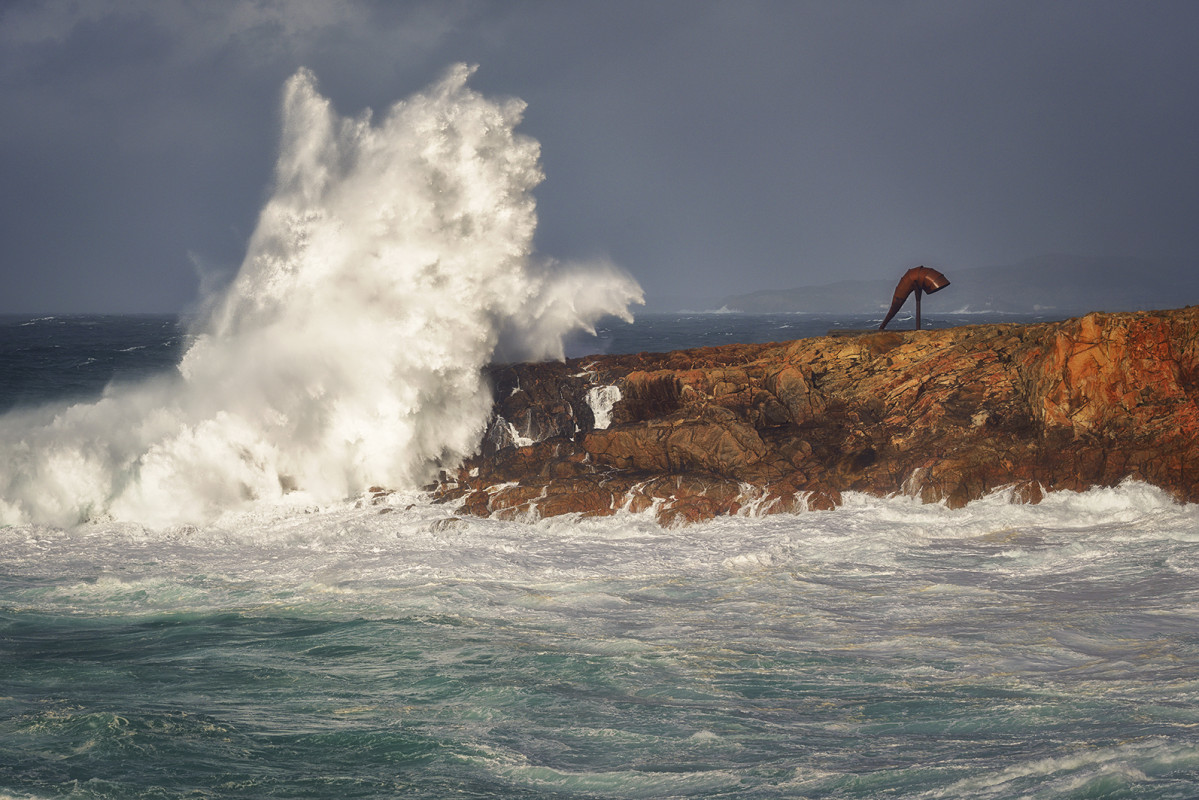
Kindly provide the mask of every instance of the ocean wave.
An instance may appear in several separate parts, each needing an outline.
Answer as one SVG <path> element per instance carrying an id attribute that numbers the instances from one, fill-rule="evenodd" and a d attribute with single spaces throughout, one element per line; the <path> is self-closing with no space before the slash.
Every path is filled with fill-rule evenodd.
<path id="1" fill-rule="evenodd" d="M 110 388 L 102 399 L 0 418 L 0 523 L 43 522 L 64 525 L 111 518 L 162 526 L 211 520 L 230 508 L 256 504 L 326 503 L 355 495 L 373 484 L 414 488 L 476 449 L 492 408 L 482 369 L 491 361 L 563 357 L 564 336 L 612 315 L 630 319 L 628 307 L 642 299 L 636 281 L 610 263 L 562 264 L 534 255 L 535 205 L 532 191 L 542 178 L 538 142 L 517 132 L 525 104 L 485 98 L 466 85 L 473 69 L 459 64 L 428 89 L 395 105 L 376 120 L 368 113 L 350 119 L 336 114 L 307 69 L 293 75 L 284 88 L 282 137 L 273 193 L 262 210 L 239 273 L 222 295 L 210 299 L 174 375 L 142 384 Z"/>

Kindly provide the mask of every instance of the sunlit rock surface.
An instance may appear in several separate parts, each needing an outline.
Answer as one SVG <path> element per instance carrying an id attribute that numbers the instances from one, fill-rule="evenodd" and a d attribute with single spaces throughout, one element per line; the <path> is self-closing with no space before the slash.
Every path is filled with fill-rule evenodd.
<path id="1" fill-rule="evenodd" d="M 492 369 L 496 415 L 479 453 L 434 489 L 444 502 L 460 504 L 463 513 L 531 518 L 568 513 L 607 515 L 621 509 L 652 510 L 664 525 L 695 521 L 723 514 L 784 512 L 807 508 L 832 508 L 849 489 L 879 495 L 906 494 L 956 507 L 997 490 L 1009 490 L 1014 502 L 1037 502 L 1045 491 L 1114 485 L 1129 478 L 1170 489 L 1180 500 L 1199 501 L 1199 306 L 1173 311 L 1091 315 L 1058 323 L 982 325 L 931 331 L 891 331 L 772 344 L 736 345 L 661 353 L 586 357 L 562 363 L 519 364 Z M 611 409 L 594 409 L 595 387 L 610 387 Z"/>

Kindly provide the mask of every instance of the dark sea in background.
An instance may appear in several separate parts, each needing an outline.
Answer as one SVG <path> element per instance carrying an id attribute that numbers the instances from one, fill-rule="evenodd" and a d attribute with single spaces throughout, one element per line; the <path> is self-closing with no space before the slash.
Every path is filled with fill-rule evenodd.
<path id="1" fill-rule="evenodd" d="M 321 507 L 238 509 L 207 525 L 147 526 L 101 518 L 73 527 L 32 524 L 0 526 L 0 798 L 909 798 L 1199 798 L 1199 512 L 1143 485 L 1051 495 L 1039 506 L 1012 505 L 1002 493 L 960 509 L 851 495 L 837 511 L 725 519 L 670 531 L 643 515 L 519 522 L 459 518 L 415 491 Z M 99 397 L 110 381 L 133 382 L 172 368 L 186 344 L 183 328 L 169 317 L 0 318 L 0 409 Z M 879 321 L 804 315 L 644 314 L 633 325 L 603 324 L 597 340 L 572 342 L 571 355 L 794 339 Z M 930 316 L 928 327 L 996 319 Z"/>
<path id="2" fill-rule="evenodd" d="M 597 326 L 595 338 L 582 333 L 571 338 L 568 350 L 568 356 L 608 353 L 664 352 L 681 349 L 740 343 L 759 343 L 785 341 L 822 336 L 839 331 L 877 328 L 882 319 L 882 312 L 876 315 L 829 315 L 802 313 L 752 314 L 733 312 L 640 312 L 632 324 L 610 319 Z M 932 330 L 969 324 L 1015 323 L 1050 321 L 1059 318 L 1042 314 L 964 313 L 932 316 L 926 312 L 922 316 L 922 328 Z M 911 330 L 914 326 L 914 316 L 904 310 L 889 323 L 888 330 Z"/>
<path id="3" fill-rule="evenodd" d="M 188 323 L 172 315 L 0 315 L 0 412 L 62 398 L 97 397 L 111 381 L 130 382 L 174 368 L 186 347 Z M 662 312 L 638 313 L 633 324 L 610 318 L 597 325 L 595 337 L 585 332 L 570 336 L 566 344 L 569 358 L 599 353 L 658 352 L 726 344 L 782 341 L 826 335 L 829 331 L 877 327 L 882 316 Z M 1029 322 L 1053 319 L 1042 315 L 981 314 L 925 315 L 922 321 L 925 329 L 998 322 Z M 894 331 L 913 327 L 912 315 L 903 311 L 888 327 Z"/>
<path id="4" fill-rule="evenodd" d="M 95 397 L 112 381 L 135 381 L 175 367 L 183 353 L 185 341 L 184 327 L 175 315 L 88 315 L 34 316 L 0 315 L 0 412 L 19 406 L 37 405 L 51 399 Z"/>

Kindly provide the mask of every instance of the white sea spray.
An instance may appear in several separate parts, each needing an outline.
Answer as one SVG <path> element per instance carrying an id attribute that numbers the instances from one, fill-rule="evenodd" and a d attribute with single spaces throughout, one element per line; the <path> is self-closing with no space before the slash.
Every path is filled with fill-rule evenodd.
<path id="1" fill-rule="evenodd" d="M 302 69 L 284 86 L 282 139 L 272 195 L 263 209 L 237 277 L 209 309 L 175 375 L 130 387 L 111 388 L 100 401 L 46 408 L 0 418 L 0 522 L 66 524 L 105 517 L 159 525 L 204 521 L 247 503 L 327 503 L 353 495 L 373 484 L 412 488 L 475 449 L 490 412 L 491 397 L 481 370 L 500 353 L 506 359 L 562 358 L 564 334 L 591 327 L 603 315 L 625 316 L 642 295 L 635 281 L 608 263 L 561 265 L 533 254 L 536 213 L 532 190 L 542 179 L 538 142 L 515 131 L 525 107 L 521 101 L 487 99 L 466 85 L 473 69 L 459 64 L 432 87 L 393 106 L 378 121 L 369 113 L 343 119 L 318 91 L 314 74 Z"/>
<path id="2" fill-rule="evenodd" d="M 620 387 L 613 385 L 591 387 L 588 391 L 587 400 L 594 416 L 594 428 L 599 429 L 607 429 L 611 423 L 611 415 L 616 403 L 621 399 Z"/>

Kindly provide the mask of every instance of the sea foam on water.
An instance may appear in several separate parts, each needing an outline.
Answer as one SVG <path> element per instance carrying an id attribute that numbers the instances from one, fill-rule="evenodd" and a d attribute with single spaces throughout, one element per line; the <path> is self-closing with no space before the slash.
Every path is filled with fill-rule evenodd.
<path id="1" fill-rule="evenodd" d="M 395 105 L 378 121 L 369 113 L 343 119 L 319 92 L 313 73 L 303 69 L 286 82 L 283 100 L 283 130 L 273 192 L 261 213 L 239 273 L 223 295 L 213 299 L 176 374 L 131 387 L 111 387 L 99 401 L 11 414 L 0 420 L 0 522 L 65 524 L 106 517 L 158 525 L 204 521 L 249 502 L 323 503 L 351 496 L 374 484 L 412 488 L 475 449 L 490 412 L 491 396 L 481 370 L 494 359 L 537 359 L 563 356 L 563 337 L 609 314 L 625 317 L 642 292 L 634 280 L 608 263 L 561 265 L 535 256 L 532 243 L 537 219 L 533 191 L 542 178 L 537 141 L 516 132 L 525 104 L 485 98 L 466 85 L 473 68 L 459 64 L 427 90 Z"/>

